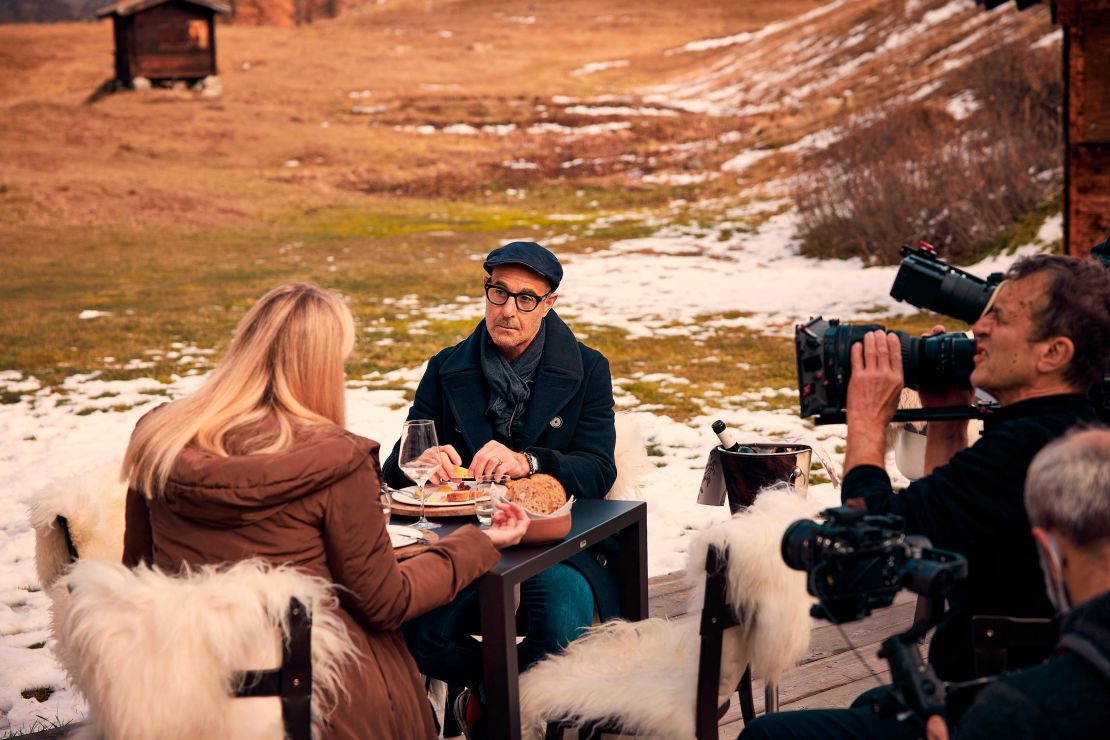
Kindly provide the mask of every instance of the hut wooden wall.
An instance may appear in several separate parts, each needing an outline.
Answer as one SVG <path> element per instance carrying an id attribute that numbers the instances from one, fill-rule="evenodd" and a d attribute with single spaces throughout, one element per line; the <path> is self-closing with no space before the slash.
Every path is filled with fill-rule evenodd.
<path id="1" fill-rule="evenodd" d="M 1057 0 L 1057 22 L 1064 28 L 1064 66 L 1066 93 L 1065 210 L 1066 243 L 1070 254 L 1085 255 L 1093 245 L 1110 236 L 1110 0 Z"/>
<path id="2" fill-rule="evenodd" d="M 216 73 L 213 13 L 188 4 L 171 2 L 143 11 L 125 19 L 129 21 L 131 40 L 131 75 L 157 79 L 178 79 L 199 78 Z"/>

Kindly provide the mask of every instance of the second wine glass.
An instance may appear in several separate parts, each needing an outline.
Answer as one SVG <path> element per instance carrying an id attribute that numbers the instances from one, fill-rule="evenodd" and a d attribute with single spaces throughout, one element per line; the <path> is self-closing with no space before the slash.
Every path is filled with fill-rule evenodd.
<path id="1" fill-rule="evenodd" d="M 411 526 L 421 529 L 433 529 L 442 526 L 427 520 L 425 513 L 425 499 L 424 488 L 429 477 L 441 464 L 435 427 L 433 420 L 409 420 L 404 423 L 399 452 L 399 466 L 406 476 L 416 483 L 421 509 L 420 519 Z"/>

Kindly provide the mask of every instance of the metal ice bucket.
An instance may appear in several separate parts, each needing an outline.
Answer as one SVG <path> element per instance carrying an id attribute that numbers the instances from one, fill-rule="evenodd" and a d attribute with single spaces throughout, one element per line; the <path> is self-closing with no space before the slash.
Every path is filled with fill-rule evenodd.
<path id="1" fill-rule="evenodd" d="M 719 446 L 711 450 L 697 500 L 698 504 L 723 505 L 727 497 L 731 512 L 735 513 L 751 505 L 761 489 L 773 484 L 783 482 L 793 485 L 797 492 L 804 496 L 808 488 L 813 448 L 802 443 L 740 443 L 754 451 L 738 452 L 727 451 Z"/>

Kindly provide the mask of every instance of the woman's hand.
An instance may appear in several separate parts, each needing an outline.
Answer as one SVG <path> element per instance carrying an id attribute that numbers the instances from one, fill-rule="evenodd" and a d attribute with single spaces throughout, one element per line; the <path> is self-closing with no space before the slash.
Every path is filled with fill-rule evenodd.
<path id="1" fill-rule="evenodd" d="M 489 537 L 496 548 L 502 549 L 519 543 L 522 537 L 528 528 L 530 521 L 524 509 L 515 503 L 505 502 L 498 502 L 495 506 L 495 510 L 492 521 L 492 527 L 483 531 Z"/>

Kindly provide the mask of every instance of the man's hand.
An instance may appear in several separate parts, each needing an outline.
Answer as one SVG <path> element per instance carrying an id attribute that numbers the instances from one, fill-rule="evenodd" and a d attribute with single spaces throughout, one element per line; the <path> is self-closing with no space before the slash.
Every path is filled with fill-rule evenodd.
<path id="1" fill-rule="evenodd" d="M 515 503 L 505 502 L 498 502 L 493 516 L 491 528 L 483 530 L 496 548 L 501 549 L 517 544 L 525 533 L 531 520 L 521 506 Z"/>
<path id="2" fill-rule="evenodd" d="M 926 734 L 927 740 L 949 740 L 949 735 L 947 726 L 945 720 L 941 717 L 937 715 L 933 715 L 928 720 L 926 727 Z"/>
<path id="3" fill-rule="evenodd" d="M 472 477 L 479 478 L 485 475 L 500 474 L 506 474 L 513 478 L 525 477 L 530 470 L 527 461 L 523 454 L 515 452 L 499 442 L 491 440 L 478 450 L 469 466 Z"/>
<path id="4" fill-rule="evenodd" d="M 877 329 L 865 335 L 862 342 L 851 345 L 851 375 L 847 390 L 846 409 L 848 431 L 844 473 L 859 465 L 874 465 L 884 468 L 885 456 L 885 432 L 894 415 L 904 383 L 900 343 L 898 336 Z"/>
<path id="5" fill-rule="evenodd" d="M 452 476 L 455 467 L 461 463 L 461 457 L 452 445 L 441 445 L 438 447 L 439 453 L 439 459 L 440 467 L 429 476 L 428 482 L 434 485 L 449 480 Z"/>

